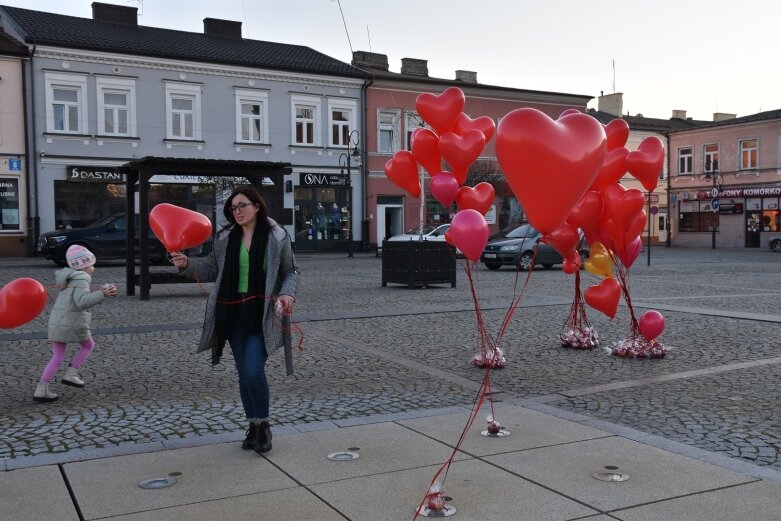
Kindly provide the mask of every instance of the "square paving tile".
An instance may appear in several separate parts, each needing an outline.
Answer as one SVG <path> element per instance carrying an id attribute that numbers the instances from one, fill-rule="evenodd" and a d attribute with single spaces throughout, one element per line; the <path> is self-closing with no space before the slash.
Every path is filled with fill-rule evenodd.
<path id="1" fill-rule="evenodd" d="M 518 406 L 495 406 L 494 412 L 497 420 L 511 434 L 506 437 L 487 437 L 480 434 L 487 426 L 486 419 L 491 410 L 483 406 L 460 448 L 471 455 L 481 456 L 513 451 L 610 436 L 609 433 Z M 452 446 L 456 444 L 469 418 L 469 413 L 437 416 L 397 422 Z"/>
<path id="2" fill-rule="evenodd" d="M 619 437 L 612 437 L 485 457 L 485 460 L 574 498 L 603 511 L 617 509 L 747 482 L 756 479 L 732 471 Z M 593 478 L 592 474 L 600 471 L 607 465 L 619 466 L 620 472 L 629 475 L 629 480 L 621 482 L 605 482 Z"/>
<path id="3" fill-rule="evenodd" d="M 558 521 L 583 517 L 597 513 L 590 508 L 510 474 L 484 462 L 472 459 L 453 463 L 443 486 L 443 495 L 453 497 L 447 503 L 456 508 L 456 514 L 451 519 L 463 521 L 506 520 L 519 521 Z M 312 486 L 312 491 L 353 521 L 411 521 L 439 466 L 413 469 L 321 484 Z M 419 516 L 420 521 L 427 519 Z"/>
<path id="4" fill-rule="evenodd" d="M 781 517 L 781 485 L 765 482 L 755 482 L 711 492 L 707 492 L 611 513 L 623 521 L 668 521 L 674 519 L 685 519 L 689 521 L 736 520 L 765 521 L 778 521 Z"/>
<path id="5" fill-rule="evenodd" d="M 346 519 L 304 488 L 298 488 L 267 492 L 160 509 L 110 518 L 113 521 L 195 521 L 238 520 L 309 521 L 342 521 Z"/>
<path id="6" fill-rule="evenodd" d="M 57 466 L 45 466 L 4 472 L 0 472 L 0 521 L 32 521 L 49 520 L 78 521 L 78 516 L 61 474 Z"/>
<path id="7" fill-rule="evenodd" d="M 273 440 L 274 449 L 266 456 L 276 465 L 305 485 L 399 470 L 428 465 L 444 463 L 450 456 L 452 449 L 438 442 L 395 423 L 383 423 L 343 428 L 335 430 L 296 434 Z M 359 459 L 351 461 L 336 462 L 327 459 L 328 454 L 347 450 L 352 448 L 358 448 Z M 468 456 L 458 455 L 462 460 Z"/>
<path id="8" fill-rule="evenodd" d="M 238 443 L 230 443 L 111 458 L 66 464 L 64 468 L 85 519 L 95 519 L 101 517 L 131 513 L 267 491 L 297 487 L 295 483 L 263 458 L 251 451 L 243 451 Z M 138 483 L 144 480 L 169 476 L 173 472 L 180 472 L 175 485 L 168 488 L 153 490 L 145 490 L 138 487 Z"/>

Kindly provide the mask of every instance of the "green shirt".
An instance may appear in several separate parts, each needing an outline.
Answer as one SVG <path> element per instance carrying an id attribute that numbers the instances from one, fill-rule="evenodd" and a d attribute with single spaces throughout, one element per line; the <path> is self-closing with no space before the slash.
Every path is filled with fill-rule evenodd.
<path id="1" fill-rule="evenodd" d="M 239 256 L 239 266 L 238 287 L 237 291 L 240 293 L 246 293 L 248 290 L 249 262 L 249 253 L 243 241 L 241 241 Z"/>

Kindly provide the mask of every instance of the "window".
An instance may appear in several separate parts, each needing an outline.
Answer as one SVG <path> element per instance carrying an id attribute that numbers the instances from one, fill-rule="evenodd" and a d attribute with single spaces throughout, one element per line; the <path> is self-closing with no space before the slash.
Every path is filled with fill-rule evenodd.
<path id="1" fill-rule="evenodd" d="M 329 99 L 329 146 L 340 147 L 347 147 L 350 133 L 356 127 L 355 122 L 355 115 L 357 111 L 357 102 L 350 100 L 333 100 Z"/>
<path id="2" fill-rule="evenodd" d="M 703 171 L 707 173 L 719 172 L 719 144 L 706 144 L 703 148 Z"/>
<path id="3" fill-rule="evenodd" d="M 761 231 L 777 233 L 781 228 L 781 213 L 779 210 L 779 198 L 763 198 L 763 210 L 761 220 Z"/>
<path id="4" fill-rule="evenodd" d="M 167 138 L 182 140 L 201 140 L 201 86 L 193 84 L 166 83 Z"/>
<path id="5" fill-rule="evenodd" d="M 679 232 L 712 232 L 714 226 L 718 232 L 719 220 L 719 213 L 713 211 L 710 205 L 710 201 L 691 201 L 687 202 L 681 202 L 679 218 Z"/>
<path id="6" fill-rule="evenodd" d="M 20 231 L 20 209 L 19 186 L 19 178 L 15 177 L 0 177 L 0 231 Z"/>
<path id="7" fill-rule="evenodd" d="M 263 91 L 240 89 L 236 89 L 235 93 L 236 99 L 237 122 L 236 137 L 237 142 L 247 143 L 266 144 L 270 143 L 267 113 L 268 99 L 268 93 Z"/>
<path id="8" fill-rule="evenodd" d="M 381 154 L 392 154 L 400 149 L 399 137 L 400 135 L 399 128 L 400 116 L 399 111 L 381 110 L 378 114 L 378 136 L 377 151 Z"/>
<path id="9" fill-rule="evenodd" d="M 292 117 L 292 125 L 293 129 L 292 142 L 294 145 L 315 146 L 320 146 L 321 142 L 320 135 L 318 131 L 318 121 L 320 121 L 320 114 L 321 102 L 320 98 L 313 96 L 294 95 L 291 97 Z"/>
<path id="10" fill-rule="evenodd" d="M 133 137 L 137 136 L 135 106 L 135 80 L 109 77 L 97 77 L 96 78 L 98 134 L 106 136 L 120 136 Z"/>
<path id="11" fill-rule="evenodd" d="M 740 141 L 740 170 L 758 169 L 758 139 L 752 139 L 750 140 L 746 140 Z"/>
<path id="12" fill-rule="evenodd" d="M 406 149 L 411 150 L 412 141 L 411 136 L 416 128 L 425 128 L 426 126 L 424 122 L 417 113 L 411 112 L 407 112 L 405 115 L 405 125 Z"/>
<path id="13" fill-rule="evenodd" d="M 87 96 L 87 75 L 56 73 L 45 72 L 47 119 L 47 132 L 79 134 L 87 134 L 88 101 Z"/>
<path id="14" fill-rule="evenodd" d="M 678 175 L 689 175 L 693 174 L 693 147 L 683 147 L 678 149 Z"/>

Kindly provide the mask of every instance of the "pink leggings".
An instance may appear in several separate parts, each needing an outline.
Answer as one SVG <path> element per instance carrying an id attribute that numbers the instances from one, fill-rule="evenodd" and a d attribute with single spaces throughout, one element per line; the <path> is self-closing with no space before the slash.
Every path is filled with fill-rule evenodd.
<path id="1" fill-rule="evenodd" d="M 66 343 L 62 342 L 53 342 L 52 347 L 52 357 L 45 368 L 40 381 L 44 383 L 50 382 L 52 378 L 64 360 L 66 351 Z M 94 341 L 91 337 L 86 340 L 79 343 L 80 349 L 75 355 L 71 362 L 70 366 L 77 370 L 85 360 L 89 357 L 95 345 Z"/>

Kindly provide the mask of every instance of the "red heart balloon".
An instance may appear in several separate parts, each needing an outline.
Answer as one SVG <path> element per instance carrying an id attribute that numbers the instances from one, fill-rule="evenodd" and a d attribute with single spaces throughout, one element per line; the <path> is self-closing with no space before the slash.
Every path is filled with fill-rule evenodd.
<path id="1" fill-rule="evenodd" d="M 451 221 L 451 225 L 446 234 L 448 242 L 462 252 L 466 258 L 474 261 L 478 261 L 484 249 L 487 242 L 489 233 L 488 226 L 483 215 L 476 211 L 471 209 L 467 209 L 458 212 Z"/>
<path id="2" fill-rule="evenodd" d="M 640 331 L 647 340 L 651 341 L 661 335 L 665 328 L 665 320 L 662 314 L 655 310 L 649 310 L 642 314 L 638 322 L 638 324 Z"/>
<path id="3" fill-rule="evenodd" d="M 412 145 L 412 153 L 417 162 L 421 164 L 432 177 L 441 170 L 441 156 L 439 148 L 439 138 L 434 132 L 426 128 L 416 128 L 413 132 L 411 137 Z"/>
<path id="4" fill-rule="evenodd" d="M 604 127 L 607 139 L 607 149 L 612 150 L 624 146 L 628 140 L 630 129 L 628 123 L 624 120 L 619 118 L 611 121 L 606 125 Z"/>
<path id="5" fill-rule="evenodd" d="M 468 169 L 473 162 L 477 159 L 482 151 L 485 144 L 485 138 L 482 132 L 478 130 L 471 130 L 461 136 L 453 132 L 448 132 L 441 134 L 439 142 L 439 148 L 442 156 L 452 168 L 453 172 L 460 185 L 465 182 Z"/>
<path id="6" fill-rule="evenodd" d="M 654 190 L 658 184 L 660 174 L 661 174 L 665 155 L 663 142 L 657 136 L 647 136 L 640 144 L 637 150 L 630 152 L 626 159 L 626 168 L 635 178 L 639 180 L 645 189 L 650 192 Z"/>
<path id="7" fill-rule="evenodd" d="M 167 203 L 162 203 L 155 206 L 151 211 L 149 217 L 149 223 L 155 235 L 165 247 L 168 252 L 177 252 L 200 245 L 210 238 L 212 231 L 212 226 L 209 218 L 198 212 Z"/>
<path id="8" fill-rule="evenodd" d="M 567 222 L 582 229 L 586 232 L 598 232 L 601 218 L 604 208 L 604 203 L 601 193 L 594 191 L 587 191 L 576 206 L 572 210 L 567 218 Z"/>
<path id="9" fill-rule="evenodd" d="M 416 109 L 421 118 L 433 128 L 441 136 L 443 133 L 451 131 L 454 127 L 457 119 L 464 107 L 465 103 L 465 97 L 463 91 L 456 87 L 450 87 L 441 94 L 437 95 L 427 93 L 423 93 L 417 96 L 416 101 Z"/>
<path id="10" fill-rule="evenodd" d="M 602 165 L 596 178 L 589 190 L 602 190 L 618 182 L 626 172 L 626 159 L 630 151 L 624 147 L 620 147 L 609 151 L 605 155 Z"/>
<path id="11" fill-rule="evenodd" d="M 472 130 L 478 130 L 483 133 L 486 144 L 494 136 L 496 126 L 493 119 L 487 116 L 483 116 L 473 119 L 472 120 L 469 116 L 462 112 L 457 119 L 453 131 L 455 133 L 462 136 Z"/>
<path id="12" fill-rule="evenodd" d="M 597 285 L 587 288 L 584 293 L 584 297 L 587 304 L 603 313 L 610 318 L 614 318 L 617 311 L 618 304 L 620 299 L 621 289 L 617 280 L 613 278 L 607 278 Z"/>
<path id="13" fill-rule="evenodd" d="M 571 252 L 569 257 L 565 258 L 562 265 L 562 271 L 567 274 L 572 274 L 577 273 L 581 266 L 581 259 L 578 251 Z"/>
<path id="14" fill-rule="evenodd" d="M 454 201 L 459 190 L 459 185 L 454 176 L 449 172 L 439 172 L 430 180 L 430 191 L 433 197 L 441 204 L 446 207 L 450 206 Z"/>
<path id="15" fill-rule="evenodd" d="M 405 150 L 396 152 L 392 158 L 385 163 L 385 173 L 389 180 L 412 195 L 414 197 L 419 198 L 421 189 L 418 171 L 418 165 L 411 152 Z"/>
<path id="16" fill-rule="evenodd" d="M 5 329 L 15 328 L 29 322 L 38 316 L 43 310 L 46 304 L 46 290 L 40 282 L 31 278 L 18 278 L 11 281 L 0 290 L 0 328 Z"/>
<path id="17" fill-rule="evenodd" d="M 643 193 L 637 189 L 626 189 L 621 185 L 616 183 L 607 187 L 603 192 L 606 214 L 613 218 L 617 224 L 624 225 L 624 230 L 628 230 L 633 223 L 637 214 L 642 210 L 645 203 Z"/>
<path id="18" fill-rule="evenodd" d="M 565 223 L 556 229 L 542 237 L 542 241 L 550 245 L 564 258 L 568 258 L 575 249 L 579 239 L 578 229 L 569 224 Z"/>
<path id="19" fill-rule="evenodd" d="M 599 234 L 601 240 L 608 248 L 620 256 L 627 252 L 629 246 L 635 239 L 639 240 L 639 236 L 645 227 L 646 219 L 646 215 L 645 211 L 641 209 L 631 220 L 628 226 L 624 223 L 617 222 L 614 218 L 610 217 L 603 218 Z"/>
<path id="20" fill-rule="evenodd" d="M 564 111 L 560 114 L 558 119 L 560 119 L 565 116 L 572 114 L 577 114 L 581 113 L 581 111 L 577 109 L 572 108 L 564 110 Z"/>
<path id="21" fill-rule="evenodd" d="M 496 154 L 509 184 L 525 210 L 530 223 L 543 234 L 551 232 L 562 223 L 595 179 L 603 160 L 606 148 L 604 127 L 593 117 L 583 114 L 571 114 L 555 121 L 537 109 L 521 108 L 511 112 L 502 119 L 497 129 Z M 553 196 L 556 203 L 551 205 Z"/>
<path id="22" fill-rule="evenodd" d="M 618 257 L 621 262 L 627 269 L 631 267 L 640 254 L 642 249 L 642 241 L 640 237 L 636 237 L 631 241 L 629 242 L 622 252 L 618 252 Z"/>
<path id="23" fill-rule="evenodd" d="M 463 186 L 460 188 L 456 196 L 456 203 L 459 210 L 469 209 L 473 209 L 484 215 L 488 212 L 495 198 L 495 191 L 492 185 L 486 182 L 479 182 L 475 187 Z"/>

